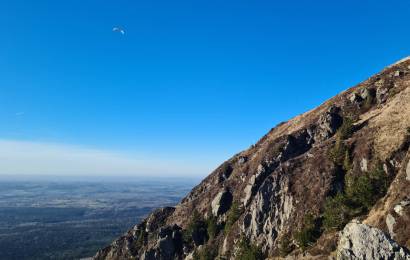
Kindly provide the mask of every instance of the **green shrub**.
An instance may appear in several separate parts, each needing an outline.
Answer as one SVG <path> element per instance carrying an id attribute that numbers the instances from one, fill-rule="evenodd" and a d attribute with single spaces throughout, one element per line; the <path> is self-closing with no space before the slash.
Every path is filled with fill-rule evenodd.
<path id="1" fill-rule="evenodd" d="M 213 239 L 217 236 L 219 229 L 217 222 L 217 219 L 212 214 L 211 217 L 208 218 L 206 222 L 207 226 L 207 231 L 209 239 Z"/>
<path id="2" fill-rule="evenodd" d="M 344 193 L 339 193 L 334 197 L 329 197 L 325 204 L 325 208 L 323 216 L 324 220 L 323 221 L 324 226 L 327 230 L 331 229 L 335 229 L 339 230 L 343 228 L 350 220 L 352 216 L 352 210 L 350 206 L 349 200 Z"/>
<path id="3" fill-rule="evenodd" d="M 315 218 L 312 214 L 308 214 L 304 217 L 302 229 L 294 235 L 294 237 L 298 244 L 300 248 L 304 251 L 317 240 L 320 235 L 320 226 Z"/>
<path id="4" fill-rule="evenodd" d="M 343 163 L 345 159 L 347 148 L 344 143 L 340 138 L 337 138 L 336 141 L 335 145 L 329 150 L 329 159 L 336 165 L 341 166 Z"/>
<path id="5" fill-rule="evenodd" d="M 238 260 L 260 260 L 265 259 L 262 252 L 261 248 L 257 246 L 250 243 L 248 239 L 244 238 L 243 237 L 239 243 L 238 253 L 235 259 Z"/>
<path id="6" fill-rule="evenodd" d="M 350 155 L 348 149 L 344 143 L 344 139 L 345 140 L 350 137 L 353 133 L 353 121 L 350 117 L 346 117 L 343 119 L 343 123 L 336 133 L 336 142 L 332 149 L 329 150 L 329 158 L 337 165 L 344 165 L 344 163 L 347 157 L 348 157 L 350 161 Z"/>
<path id="7" fill-rule="evenodd" d="M 324 226 L 327 229 L 341 229 L 354 217 L 364 213 L 370 209 L 387 191 L 390 181 L 387 175 L 385 174 L 381 163 L 377 163 L 376 167 L 369 172 L 356 176 L 351 172 L 352 168 L 351 156 L 349 148 L 345 145 L 344 141 L 352 135 L 354 128 L 352 119 L 348 117 L 343 119 L 343 124 L 337 131 L 335 144 L 328 152 L 329 157 L 337 167 L 339 173 L 336 179 L 344 178 L 344 191 L 337 194 L 333 197 L 329 197 L 325 203 L 323 216 Z M 309 235 L 301 233 L 299 238 L 303 247 L 304 242 L 308 241 Z"/>
<path id="8" fill-rule="evenodd" d="M 241 211 L 239 207 L 239 203 L 235 201 L 232 204 L 230 209 L 227 214 L 227 218 L 225 226 L 225 233 L 229 233 L 230 229 L 233 225 L 239 218 L 241 215 Z"/>
<path id="9" fill-rule="evenodd" d="M 343 162 L 343 169 L 345 172 L 349 172 L 352 168 L 352 165 L 350 153 L 348 149 L 346 149 L 345 152 L 345 154 Z"/>
<path id="10" fill-rule="evenodd" d="M 206 223 L 203 218 L 199 213 L 198 211 L 194 210 L 190 221 L 187 228 L 183 233 L 183 238 L 186 242 L 190 243 L 194 234 L 194 233 L 198 233 L 207 234 L 207 227 Z"/>
<path id="11" fill-rule="evenodd" d="M 347 196 L 351 196 L 353 192 L 353 187 L 355 184 L 357 177 L 354 176 L 353 173 L 346 173 L 344 177 L 344 194 L 347 198 Z"/>
<path id="12" fill-rule="evenodd" d="M 354 217 L 364 213 L 371 209 L 371 208 L 387 191 L 390 181 L 388 177 L 385 173 L 380 162 L 370 172 L 355 176 L 351 174 L 345 174 L 345 189 L 343 193 L 339 193 L 334 197 L 329 197 L 326 202 L 323 215 L 324 219 L 324 225 L 326 229 L 341 229 Z"/>
<path id="13" fill-rule="evenodd" d="M 349 117 L 345 117 L 344 116 L 342 125 L 340 127 L 337 132 L 337 138 L 341 140 L 345 140 L 349 138 L 353 133 L 354 128 L 353 127 L 353 120 Z"/>
<path id="14" fill-rule="evenodd" d="M 346 192 L 352 201 L 357 204 L 356 207 L 361 207 L 365 210 L 369 210 L 376 202 L 379 199 L 386 193 L 390 182 L 388 177 L 385 173 L 383 169 L 381 164 L 377 164 L 369 173 L 365 173 L 353 179 L 346 188 Z"/>
<path id="15" fill-rule="evenodd" d="M 367 174 L 363 174 L 356 178 L 355 180 L 349 189 L 347 189 L 348 193 L 348 196 L 356 203 L 357 207 L 362 207 L 364 211 L 364 209 L 370 209 L 371 207 L 374 203 L 376 199 L 374 195 L 375 195 L 376 191 L 371 179 Z"/>

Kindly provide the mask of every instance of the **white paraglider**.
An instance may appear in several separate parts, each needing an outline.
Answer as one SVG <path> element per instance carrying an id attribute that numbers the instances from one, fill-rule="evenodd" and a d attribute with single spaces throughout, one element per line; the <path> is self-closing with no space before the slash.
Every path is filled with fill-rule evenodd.
<path id="1" fill-rule="evenodd" d="M 125 30 L 123 28 L 119 27 L 115 26 L 117 27 L 113 27 L 112 31 L 115 32 L 122 33 L 120 34 L 125 35 Z"/>

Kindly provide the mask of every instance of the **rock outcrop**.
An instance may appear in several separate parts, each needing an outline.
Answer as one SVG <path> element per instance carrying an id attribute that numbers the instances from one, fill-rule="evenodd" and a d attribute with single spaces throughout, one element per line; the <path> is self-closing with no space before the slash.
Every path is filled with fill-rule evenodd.
<path id="1" fill-rule="evenodd" d="M 157 210 L 141 223 L 95 255 L 94 259 L 196 259 L 198 255 L 206 255 L 210 259 L 220 257 L 227 259 L 240 258 L 241 251 L 250 248 L 268 258 L 286 257 L 290 259 L 328 259 L 336 256 L 340 259 L 408 259 L 410 241 L 410 59 L 404 59 L 354 87 L 334 97 L 315 109 L 276 126 L 255 144 L 226 161 L 199 184 L 175 207 Z M 362 223 L 352 222 L 346 225 L 353 218 L 360 219 Z"/>
<path id="2" fill-rule="evenodd" d="M 226 189 L 226 190 L 221 191 L 214 199 L 211 204 L 212 212 L 214 216 L 219 216 L 227 212 L 229 209 L 232 203 L 232 195 L 230 191 Z"/>
<path id="3" fill-rule="evenodd" d="M 346 259 L 381 259 L 404 260 L 410 259 L 410 254 L 408 250 L 400 246 L 388 237 L 379 229 L 368 226 L 355 221 L 347 224 L 342 233 L 337 250 L 337 259 L 343 260 Z"/>
<path id="4" fill-rule="evenodd" d="M 406 180 L 410 181 L 410 160 L 407 165 L 406 172 Z"/>

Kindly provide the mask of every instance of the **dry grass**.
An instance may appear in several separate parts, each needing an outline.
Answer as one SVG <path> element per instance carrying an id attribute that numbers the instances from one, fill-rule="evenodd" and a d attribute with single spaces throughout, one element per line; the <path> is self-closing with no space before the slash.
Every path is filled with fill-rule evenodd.
<path id="1" fill-rule="evenodd" d="M 380 159 L 385 159 L 405 140 L 407 133 L 407 128 L 410 127 L 410 87 L 408 87 L 398 94 L 384 107 L 378 110 L 379 114 L 369 120 L 369 127 L 377 131 L 375 138 L 375 150 Z"/>

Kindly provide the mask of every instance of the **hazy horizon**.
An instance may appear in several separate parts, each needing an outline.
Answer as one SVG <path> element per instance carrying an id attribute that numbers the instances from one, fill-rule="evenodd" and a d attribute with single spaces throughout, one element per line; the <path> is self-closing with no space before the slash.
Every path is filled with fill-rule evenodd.
<path id="1" fill-rule="evenodd" d="M 182 175 L 161 176 L 163 175 L 154 176 L 146 174 L 136 175 L 124 175 L 120 174 L 116 175 L 108 175 L 104 176 L 98 175 L 64 175 L 52 174 L 48 175 L 40 174 L 0 174 L 0 181 L 5 182 L 72 182 L 88 182 L 103 183 L 107 182 L 114 183 L 123 183 L 146 182 L 158 182 L 162 183 L 173 182 L 179 182 L 198 183 L 203 180 L 203 176 L 192 175 L 180 176 Z"/>
<path id="2" fill-rule="evenodd" d="M 6 140 L 0 140 L 0 157 L 2 161 L 0 176 L 4 175 L 43 176 L 90 176 L 113 177 L 117 176 L 122 177 L 128 176 L 129 177 L 194 177 L 203 176 L 211 168 L 205 168 L 201 169 L 192 165 L 186 164 L 183 161 L 171 160 L 167 158 L 159 158 L 153 155 L 151 156 L 136 154 L 126 154 L 119 152 L 102 150 L 72 145 L 26 141 Z"/>

